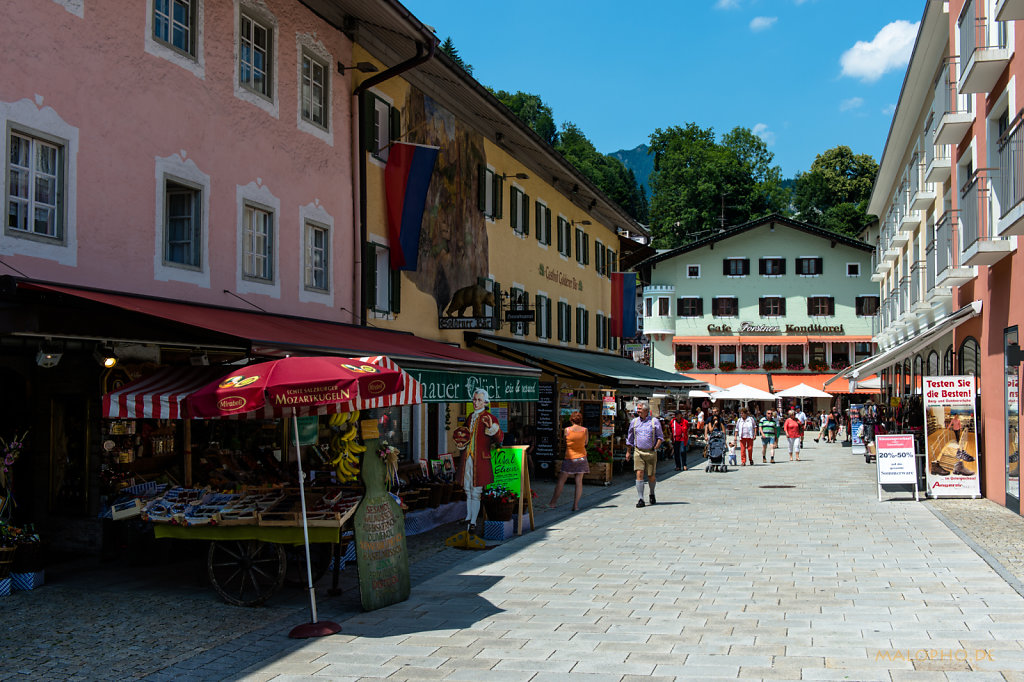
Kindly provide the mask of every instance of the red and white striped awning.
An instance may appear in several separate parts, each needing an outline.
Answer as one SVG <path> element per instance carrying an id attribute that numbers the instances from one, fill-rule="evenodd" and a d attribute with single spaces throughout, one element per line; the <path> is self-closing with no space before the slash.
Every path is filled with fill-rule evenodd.
<path id="1" fill-rule="evenodd" d="M 119 389 L 104 395 L 102 399 L 103 417 L 115 419 L 181 419 L 185 418 L 185 399 L 192 393 L 220 377 L 224 372 L 224 368 L 203 366 L 163 367 L 151 375 L 128 384 Z"/>
<path id="2" fill-rule="evenodd" d="M 166 367 L 145 378 L 136 381 L 103 396 L 103 417 L 117 419 L 182 419 L 186 418 L 185 401 L 190 394 L 225 375 L 225 367 Z M 328 405 L 287 409 L 287 415 L 279 408 L 275 409 L 269 405 L 258 411 L 234 415 L 228 418 L 241 420 L 281 418 L 287 416 L 327 415 L 332 413 L 383 407 L 418 404 L 422 402 L 422 384 L 407 373 L 385 355 L 358 358 L 363 362 L 399 370 L 404 378 L 403 391 L 388 396 Z"/>

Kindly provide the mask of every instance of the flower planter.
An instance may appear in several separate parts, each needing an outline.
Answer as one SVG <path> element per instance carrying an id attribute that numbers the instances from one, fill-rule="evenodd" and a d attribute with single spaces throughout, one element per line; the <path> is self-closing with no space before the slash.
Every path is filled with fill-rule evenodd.
<path id="1" fill-rule="evenodd" d="M 514 501 L 503 502 L 497 501 L 485 501 L 484 506 L 488 520 L 499 521 L 511 521 L 518 502 Z"/>

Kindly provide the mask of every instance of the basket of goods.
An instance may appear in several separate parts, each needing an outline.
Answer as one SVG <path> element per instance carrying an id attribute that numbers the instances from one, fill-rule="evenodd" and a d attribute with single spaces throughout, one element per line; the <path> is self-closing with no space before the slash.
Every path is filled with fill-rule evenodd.
<path id="1" fill-rule="evenodd" d="M 488 520 L 507 521 L 511 520 L 520 497 L 513 491 L 502 485 L 495 484 L 487 487 L 483 492 L 482 501 Z"/>

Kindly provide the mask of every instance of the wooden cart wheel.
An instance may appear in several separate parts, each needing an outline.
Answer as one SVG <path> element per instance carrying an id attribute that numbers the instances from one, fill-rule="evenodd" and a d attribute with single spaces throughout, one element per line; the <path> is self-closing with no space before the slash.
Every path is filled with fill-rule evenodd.
<path id="1" fill-rule="evenodd" d="M 208 573 L 214 589 L 228 603 L 240 606 L 255 606 L 263 603 L 282 586 L 286 569 L 286 558 L 282 545 L 254 540 L 242 541 L 212 541 L 208 553 Z"/>
<path id="2" fill-rule="evenodd" d="M 284 580 L 286 584 L 292 587 L 308 588 L 308 578 L 306 570 L 305 549 L 303 545 L 287 546 L 284 550 L 287 562 L 287 566 Z M 323 543 L 317 543 L 310 546 L 310 555 L 312 567 L 312 577 L 314 584 L 327 572 L 332 556 L 332 545 Z"/>

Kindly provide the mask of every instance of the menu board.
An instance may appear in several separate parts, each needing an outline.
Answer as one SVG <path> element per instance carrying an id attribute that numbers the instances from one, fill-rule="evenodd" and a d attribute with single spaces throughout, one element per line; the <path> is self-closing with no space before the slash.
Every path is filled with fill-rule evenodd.
<path id="1" fill-rule="evenodd" d="M 539 386 L 539 394 L 537 403 L 536 428 L 537 445 L 534 456 L 536 461 L 549 460 L 555 459 L 557 450 L 557 435 L 555 417 L 555 384 L 551 382 L 541 382 Z"/>
<path id="2" fill-rule="evenodd" d="M 583 419 L 583 426 L 593 433 L 599 434 L 601 430 L 602 402 L 596 401 L 588 401 L 581 404 L 581 411 Z"/>

